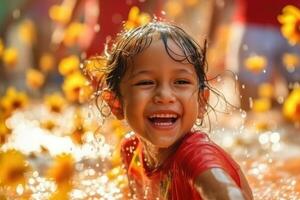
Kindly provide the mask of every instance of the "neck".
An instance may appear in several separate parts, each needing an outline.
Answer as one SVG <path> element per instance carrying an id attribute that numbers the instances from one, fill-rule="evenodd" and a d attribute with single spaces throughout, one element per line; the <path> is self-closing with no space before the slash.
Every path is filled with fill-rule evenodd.
<path id="1" fill-rule="evenodd" d="M 146 159 L 147 159 L 148 167 L 153 170 L 161 166 L 166 160 L 175 150 L 177 145 L 173 144 L 173 145 L 167 148 L 161 148 L 157 147 L 149 142 L 145 140 L 142 140 L 143 146 L 143 152 Z"/>

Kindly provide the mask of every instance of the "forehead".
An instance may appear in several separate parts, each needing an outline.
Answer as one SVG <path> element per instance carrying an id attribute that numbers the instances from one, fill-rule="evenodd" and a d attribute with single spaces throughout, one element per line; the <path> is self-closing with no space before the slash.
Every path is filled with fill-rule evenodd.
<path id="1" fill-rule="evenodd" d="M 131 63 L 128 67 L 128 71 L 127 75 L 131 76 L 141 71 L 149 72 L 153 71 L 166 72 L 164 71 L 173 72 L 187 72 L 193 74 L 195 74 L 194 66 L 186 61 L 182 61 L 186 56 L 184 52 L 172 39 L 168 39 L 166 44 L 164 44 L 162 39 L 154 39 L 148 47 L 138 54 L 134 56 Z"/>
<path id="2" fill-rule="evenodd" d="M 173 40 L 168 38 L 164 43 L 162 39 L 158 38 L 153 38 L 153 39 L 150 45 L 141 52 L 133 57 L 133 61 L 136 63 L 140 61 L 143 61 L 144 59 L 149 57 L 152 58 L 151 62 L 155 62 L 157 59 L 154 58 L 163 57 L 167 56 L 171 59 L 173 58 L 174 61 L 178 60 L 182 60 L 185 56 L 184 50 L 180 48 Z"/>

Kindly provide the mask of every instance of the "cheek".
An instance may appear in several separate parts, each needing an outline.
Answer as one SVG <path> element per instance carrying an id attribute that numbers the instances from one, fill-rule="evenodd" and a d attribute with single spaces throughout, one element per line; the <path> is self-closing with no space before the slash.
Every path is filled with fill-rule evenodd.
<path id="1" fill-rule="evenodd" d="M 125 114 L 125 115 L 129 116 L 133 116 L 140 115 L 143 113 L 144 108 L 147 101 L 147 100 L 146 96 L 140 93 L 130 93 L 130 95 L 125 95 L 123 99 L 123 107 Z"/>

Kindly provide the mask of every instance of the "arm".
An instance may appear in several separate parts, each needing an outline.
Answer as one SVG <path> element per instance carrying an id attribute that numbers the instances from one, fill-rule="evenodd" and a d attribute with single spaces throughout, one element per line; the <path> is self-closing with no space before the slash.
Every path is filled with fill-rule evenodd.
<path id="1" fill-rule="evenodd" d="M 229 175 L 221 168 L 212 168 L 207 170 L 196 177 L 194 182 L 196 189 L 204 200 L 210 200 L 214 199 L 221 200 L 251 200 L 253 199 L 251 191 L 245 178 L 241 175 L 241 185 L 243 189 L 239 188 Z"/>

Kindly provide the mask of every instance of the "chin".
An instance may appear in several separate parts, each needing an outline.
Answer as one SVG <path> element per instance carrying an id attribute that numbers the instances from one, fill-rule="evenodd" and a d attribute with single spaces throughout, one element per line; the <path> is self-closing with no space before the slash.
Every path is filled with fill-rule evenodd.
<path id="1" fill-rule="evenodd" d="M 150 140 L 151 143 L 155 146 L 159 148 L 168 148 L 172 146 L 176 141 L 177 140 L 173 139 L 175 140 L 167 139 L 167 142 L 165 139 L 162 139 L 158 140 Z"/>

